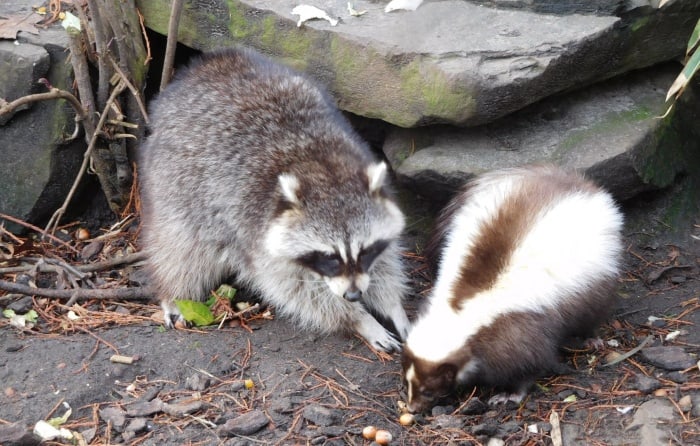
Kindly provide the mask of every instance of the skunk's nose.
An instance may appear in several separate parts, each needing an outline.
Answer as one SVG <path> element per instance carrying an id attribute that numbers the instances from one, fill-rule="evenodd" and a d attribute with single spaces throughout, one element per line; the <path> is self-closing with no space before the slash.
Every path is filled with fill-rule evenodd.
<path id="1" fill-rule="evenodd" d="M 353 287 L 347 290 L 344 294 L 344 298 L 349 301 L 351 302 L 355 302 L 361 299 L 362 295 L 362 291 L 357 288 L 354 285 Z"/>

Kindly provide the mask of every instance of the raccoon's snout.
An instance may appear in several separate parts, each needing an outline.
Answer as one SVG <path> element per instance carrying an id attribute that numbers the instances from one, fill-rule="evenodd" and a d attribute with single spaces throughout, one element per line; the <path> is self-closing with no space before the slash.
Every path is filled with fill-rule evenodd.
<path id="1" fill-rule="evenodd" d="M 343 297 L 350 302 L 355 302 L 359 301 L 362 297 L 362 291 L 353 286 L 353 287 L 349 289 L 344 293 Z"/>

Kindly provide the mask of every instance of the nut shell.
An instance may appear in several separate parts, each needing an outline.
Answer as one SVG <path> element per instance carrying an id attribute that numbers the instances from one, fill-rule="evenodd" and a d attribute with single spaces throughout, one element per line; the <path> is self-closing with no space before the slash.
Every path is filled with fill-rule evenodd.
<path id="1" fill-rule="evenodd" d="M 370 440 L 374 440 L 376 436 L 377 430 L 377 428 L 373 426 L 366 426 L 362 431 L 362 435 L 365 439 Z"/>
<path id="2" fill-rule="evenodd" d="M 388 431 L 379 429 L 381 430 L 376 430 L 376 433 L 374 441 L 380 445 L 384 446 L 389 444 L 392 440 L 393 438 L 392 434 Z"/>
<path id="3" fill-rule="evenodd" d="M 399 418 L 399 423 L 404 426 L 408 426 L 414 423 L 414 418 L 413 414 L 409 413 L 403 413 Z"/>

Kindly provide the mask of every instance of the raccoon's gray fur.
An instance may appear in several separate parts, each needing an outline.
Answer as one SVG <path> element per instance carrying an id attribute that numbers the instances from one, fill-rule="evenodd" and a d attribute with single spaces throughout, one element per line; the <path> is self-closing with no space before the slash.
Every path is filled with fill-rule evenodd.
<path id="1" fill-rule="evenodd" d="M 150 258 L 150 272 L 165 313 L 165 323 L 169 326 L 181 316 L 172 302 L 176 298 L 200 300 L 228 276 L 235 275 L 239 284 L 258 294 L 279 313 L 295 319 L 302 327 L 324 332 L 348 330 L 357 332 L 375 348 L 387 351 L 398 350 L 410 326 L 401 302 L 406 289 L 398 239 L 404 227 L 404 218 L 385 185 L 386 164 L 376 161 L 367 145 L 356 134 L 326 94 L 304 76 L 245 48 L 212 52 L 181 73 L 151 105 L 152 133 L 142 148 L 139 167 L 143 200 L 143 245 Z M 394 330 L 398 338 L 383 327 L 378 318 Z"/>

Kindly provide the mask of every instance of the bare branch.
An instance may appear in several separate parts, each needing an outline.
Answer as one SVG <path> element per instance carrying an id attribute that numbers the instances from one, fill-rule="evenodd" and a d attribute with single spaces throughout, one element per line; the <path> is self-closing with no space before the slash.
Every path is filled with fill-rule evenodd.
<path id="1" fill-rule="evenodd" d="M 146 259 L 145 254 L 139 252 L 123 256 L 124 257 L 116 257 L 108 260 L 82 265 L 71 265 L 73 268 L 82 273 L 94 272 L 113 268 L 124 265 L 127 265 L 140 262 Z M 57 270 L 54 266 L 48 265 L 27 265 L 21 266 L 0 268 L 0 274 L 9 274 L 27 272 L 35 269 L 41 272 L 56 272 Z M 25 259 L 37 261 L 37 258 Z"/>
<path id="2" fill-rule="evenodd" d="M 59 244 L 66 247 L 76 253 L 80 252 L 75 248 L 62 240 L 31 224 L 6 214 L 0 213 L 0 219 L 3 219 L 25 227 L 29 229 L 33 230 L 42 235 L 42 237 L 47 237 Z"/>
<path id="3" fill-rule="evenodd" d="M 143 300 L 153 296 L 153 290 L 148 287 L 116 288 L 112 289 L 82 289 L 84 288 L 60 290 L 43 288 L 34 288 L 29 286 L 7 281 L 0 280 L 0 290 L 31 296 L 37 296 L 78 301 L 93 299 Z"/>
<path id="4" fill-rule="evenodd" d="M 54 232 L 61 218 L 66 211 L 69 204 L 77 189 L 79 183 L 87 169 L 92 152 L 96 144 L 98 136 L 109 114 L 108 109 L 116 98 L 126 87 L 125 83 L 120 82 L 113 90 L 108 100 L 104 110 L 90 140 L 88 147 L 85 151 L 83 161 L 78 174 L 62 206 L 53 214 L 46 227 L 45 232 Z"/>
<path id="5" fill-rule="evenodd" d="M 177 44 L 179 22 L 183 6 L 183 0 L 173 0 L 172 3 L 167 37 L 166 50 L 164 58 L 164 62 L 161 79 L 160 90 L 162 92 L 170 81 L 172 75 Z"/>
<path id="6" fill-rule="evenodd" d="M 10 113 L 22 106 L 30 103 L 48 100 L 60 99 L 64 99 L 68 101 L 82 120 L 85 121 L 87 117 L 86 112 L 79 100 L 72 94 L 66 91 L 53 87 L 52 87 L 49 92 L 43 93 L 33 94 L 21 97 L 11 102 L 2 104 L 0 107 L 0 116 Z"/>

